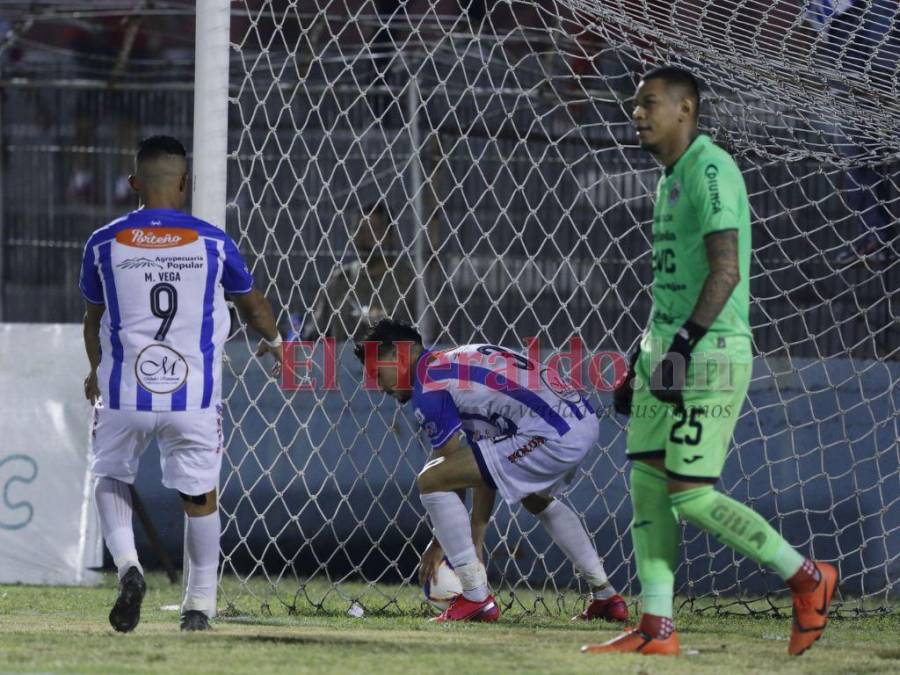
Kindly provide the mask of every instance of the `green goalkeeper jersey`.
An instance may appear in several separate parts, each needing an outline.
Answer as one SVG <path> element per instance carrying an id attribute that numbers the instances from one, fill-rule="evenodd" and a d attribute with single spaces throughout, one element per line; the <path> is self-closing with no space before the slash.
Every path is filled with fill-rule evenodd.
<path id="1" fill-rule="evenodd" d="M 731 229 L 738 230 L 739 246 L 740 281 L 703 341 L 715 347 L 714 339 L 729 336 L 751 336 L 749 321 L 749 282 L 751 239 L 749 202 L 743 177 L 733 158 L 705 135 L 700 134 L 673 166 L 667 169 L 658 183 L 652 228 L 653 304 L 650 335 L 667 345 L 677 331 L 691 315 L 709 272 L 704 239 L 710 233 Z"/>

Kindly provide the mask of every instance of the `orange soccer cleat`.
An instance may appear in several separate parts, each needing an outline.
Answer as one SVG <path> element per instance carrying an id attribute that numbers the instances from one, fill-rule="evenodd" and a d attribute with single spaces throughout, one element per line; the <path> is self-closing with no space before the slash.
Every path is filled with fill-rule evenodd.
<path id="1" fill-rule="evenodd" d="M 586 645 L 581 648 L 582 653 L 599 654 L 628 653 L 636 653 L 648 655 L 678 656 L 680 652 L 680 646 L 678 636 L 674 631 L 665 639 L 655 638 L 637 628 L 613 638 L 605 643 L 597 645 Z"/>
<path id="2" fill-rule="evenodd" d="M 793 615 L 789 648 L 789 655 L 797 656 L 809 649 L 821 636 L 828 622 L 828 613 L 831 601 L 838 582 L 838 571 L 832 564 L 818 562 L 814 564 L 822 577 L 812 590 L 805 592 L 793 592 Z"/>
<path id="3" fill-rule="evenodd" d="M 493 596 L 489 595 L 484 601 L 478 602 L 468 600 L 463 595 L 459 595 L 453 600 L 448 608 L 438 616 L 429 620 L 438 623 L 458 621 L 496 622 L 500 616 L 500 610 Z"/>
<path id="4" fill-rule="evenodd" d="M 609 598 L 592 600 L 585 610 L 571 619 L 574 621 L 582 621 L 603 620 L 617 622 L 624 622 L 628 620 L 629 616 L 627 605 L 623 597 L 617 594 Z"/>

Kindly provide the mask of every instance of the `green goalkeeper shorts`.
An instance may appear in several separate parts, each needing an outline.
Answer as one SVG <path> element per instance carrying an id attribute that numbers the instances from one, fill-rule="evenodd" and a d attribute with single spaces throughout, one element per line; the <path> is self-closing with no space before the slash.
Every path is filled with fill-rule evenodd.
<path id="1" fill-rule="evenodd" d="M 733 433 L 748 391 L 752 368 L 752 355 L 749 339 L 737 338 L 718 338 L 718 344 L 726 344 L 725 348 L 702 349 L 703 342 L 692 356 L 684 392 L 685 410 L 676 412 L 674 406 L 663 403 L 650 394 L 647 383 L 656 361 L 649 351 L 642 351 L 636 367 L 635 387 L 627 436 L 627 454 L 630 459 L 665 458 L 666 473 L 672 478 L 713 483 L 720 477 Z"/>

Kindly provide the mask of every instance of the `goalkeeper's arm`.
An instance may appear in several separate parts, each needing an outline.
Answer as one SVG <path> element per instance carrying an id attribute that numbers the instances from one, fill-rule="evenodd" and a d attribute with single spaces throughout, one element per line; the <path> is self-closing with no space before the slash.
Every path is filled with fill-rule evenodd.
<path id="1" fill-rule="evenodd" d="M 704 337 L 723 309 L 740 280 L 738 249 L 739 238 L 736 228 L 709 233 L 704 239 L 709 271 L 690 317 L 676 334 L 667 352 L 657 366 L 656 371 L 651 378 L 651 393 L 661 401 L 683 407 L 683 391 L 688 364 L 695 346 Z M 676 368 L 676 362 L 682 366 Z"/>
<path id="2" fill-rule="evenodd" d="M 689 321 L 708 330 L 722 311 L 731 295 L 741 280 L 738 251 L 739 244 L 738 229 L 729 229 L 708 234 L 704 239 L 709 270 Z"/>

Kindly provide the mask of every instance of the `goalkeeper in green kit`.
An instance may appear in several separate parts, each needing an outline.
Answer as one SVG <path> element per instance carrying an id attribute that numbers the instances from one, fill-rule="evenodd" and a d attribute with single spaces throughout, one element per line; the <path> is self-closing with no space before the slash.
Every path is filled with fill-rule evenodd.
<path id="1" fill-rule="evenodd" d="M 633 119 L 642 149 L 651 153 L 665 168 L 657 187 L 652 226 L 653 306 L 649 327 L 623 381 L 614 392 L 615 411 L 630 416 L 626 450 L 631 463 L 632 537 L 644 612 L 638 627 L 606 643 L 582 648 L 589 653 L 629 653 L 676 655 L 681 651 L 673 620 L 674 573 L 677 565 L 681 534 L 679 517 L 747 557 L 774 570 L 788 585 L 793 595 L 793 620 L 788 653 L 800 655 L 823 634 L 838 574 L 831 564 L 813 562 L 794 550 L 759 514 L 715 489 L 749 385 L 752 367 L 749 292 L 751 239 L 749 203 L 743 177 L 731 156 L 698 131 L 699 87 L 691 72 L 663 66 L 645 74 L 636 91 Z"/>

